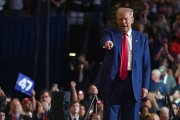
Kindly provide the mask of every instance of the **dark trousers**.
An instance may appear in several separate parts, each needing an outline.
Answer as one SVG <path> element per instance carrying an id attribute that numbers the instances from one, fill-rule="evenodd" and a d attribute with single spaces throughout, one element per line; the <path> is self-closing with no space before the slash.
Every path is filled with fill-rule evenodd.
<path id="1" fill-rule="evenodd" d="M 137 109 L 136 110 L 137 105 L 134 97 L 132 85 L 132 73 L 130 72 L 128 72 L 128 78 L 125 80 L 120 80 L 119 76 L 118 74 L 112 84 L 112 89 L 110 93 L 110 95 L 106 95 L 104 99 L 104 120 L 137 120 L 139 119 L 136 111 Z"/>

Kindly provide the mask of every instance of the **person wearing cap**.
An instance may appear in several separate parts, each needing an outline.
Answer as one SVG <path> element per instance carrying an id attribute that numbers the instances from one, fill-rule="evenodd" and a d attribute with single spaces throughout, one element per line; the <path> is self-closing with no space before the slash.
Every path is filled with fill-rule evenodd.
<path id="1" fill-rule="evenodd" d="M 119 120 L 119 118 L 122 120 L 139 120 L 140 99 L 146 97 L 148 93 L 150 78 L 151 69 L 150 58 L 149 47 L 149 43 L 148 39 L 146 35 L 131 28 L 134 21 L 133 10 L 130 8 L 118 8 L 116 12 L 116 19 L 117 27 L 109 27 L 104 29 L 100 42 L 101 47 L 105 50 L 106 54 L 105 55 L 104 60 L 100 68 L 96 78 L 95 83 L 100 90 L 103 94 L 104 108 L 104 115 L 103 120 Z"/>
<path id="2" fill-rule="evenodd" d="M 24 114 L 30 117 L 31 119 L 33 116 L 33 107 L 32 102 L 30 98 L 24 98 L 21 103 L 23 110 L 23 114 Z"/>

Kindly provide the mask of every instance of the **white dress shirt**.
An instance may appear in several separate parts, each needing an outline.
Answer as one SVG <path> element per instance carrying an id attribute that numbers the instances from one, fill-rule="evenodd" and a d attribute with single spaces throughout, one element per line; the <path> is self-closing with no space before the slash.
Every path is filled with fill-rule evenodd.
<path id="1" fill-rule="evenodd" d="M 127 32 L 127 36 L 126 36 L 128 40 L 128 70 L 132 70 L 132 29 L 131 29 Z"/>

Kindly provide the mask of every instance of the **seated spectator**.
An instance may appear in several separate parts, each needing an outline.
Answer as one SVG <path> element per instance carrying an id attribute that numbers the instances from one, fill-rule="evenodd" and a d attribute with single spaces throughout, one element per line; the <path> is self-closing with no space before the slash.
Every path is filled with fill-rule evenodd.
<path id="1" fill-rule="evenodd" d="M 85 114 L 86 110 L 85 111 L 85 106 L 81 105 L 80 106 L 80 112 L 79 113 L 80 117 L 82 117 L 83 118 Z"/>
<path id="2" fill-rule="evenodd" d="M 0 110 L 5 110 L 7 104 L 6 97 L 4 96 L 0 96 Z"/>
<path id="3" fill-rule="evenodd" d="M 159 114 L 160 120 L 169 120 L 170 119 L 169 116 L 169 109 L 166 107 L 162 107 L 161 109 L 160 107 Z"/>
<path id="4" fill-rule="evenodd" d="M 145 120 L 160 120 L 159 116 L 156 114 L 155 113 L 147 115 Z"/>
<path id="5" fill-rule="evenodd" d="M 179 108 L 180 106 L 180 90 L 175 90 L 175 92 L 173 94 L 173 98 L 172 102 L 176 103 Z"/>
<path id="6" fill-rule="evenodd" d="M 140 109 L 140 118 L 141 120 L 145 120 L 145 117 L 150 114 L 150 111 L 148 106 L 144 105 L 142 105 Z"/>
<path id="7" fill-rule="evenodd" d="M 161 76 L 161 74 L 159 70 L 158 69 L 154 69 L 152 72 L 152 74 L 151 78 L 149 91 L 153 93 L 154 94 L 159 108 L 165 105 L 164 96 L 163 96 L 166 92 L 166 87 L 163 82 L 162 82 L 160 78 Z"/>
<path id="8" fill-rule="evenodd" d="M 3 9 L 5 8 L 3 8 L 6 2 L 6 0 L 0 0 L 0 15 L 4 14 L 3 13 Z"/>
<path id="9" fill-rule="evenodd" d="M 162 65 L 162 66 L 159 67 L 159 69 L 161 73 L 161 78 L 166 87 L 167 91 L 168 95 L 176 85 L 176 83 L 175 78 L 171 76 L 168 74 L 168 70 L 167 66 Z"/>
<path id="10" fill-rule="evenodd" d="M 172 106 L 175 117 L 176 116 L 179 110 L 179 108 L 176 103 L 172 102 Z"/>
<path id="11" fill-rule="evenodd" d="M 9 6 L 11 14 L 11 15 L 16 16 L 21 16 L 25 13 L 23 13 L 24 11 L 23 10 L 24 4 L 23 0 L 9 0 L 8 4 L 9 2 Z"/>

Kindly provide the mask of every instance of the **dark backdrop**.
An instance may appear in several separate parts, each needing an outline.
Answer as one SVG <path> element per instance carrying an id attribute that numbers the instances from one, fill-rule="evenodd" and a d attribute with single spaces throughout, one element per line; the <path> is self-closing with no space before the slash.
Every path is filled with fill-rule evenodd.
<path id="1" fill-rule="evenodd" d="M 6 93 L 13 95 L 12 96 L 22 94 L 14 90 L 14 86 L 19 72 L 21 72 L 30 77 L 35 81 L 35 90 L 38 91 L 42 89 L 45 89 L 46 85 L 45 77 L 46 77 L 45 71 L 46 67 L 46 48 L 47 50 L 46 41 L 46 31 L 47 31 L 46 27 L 47 21 L 46 17 L 0 17 L 0 86 L 4 89 Z M 68 81 L 66 76 L 67 70 L 67 22 L 66 18 L 62 17 L 50 17 L 49 42 L 49 72 L 50 70 L 49 87 L 53 83 L 58 83 L 60 86 L 65 87 Z"/>

